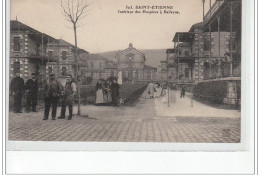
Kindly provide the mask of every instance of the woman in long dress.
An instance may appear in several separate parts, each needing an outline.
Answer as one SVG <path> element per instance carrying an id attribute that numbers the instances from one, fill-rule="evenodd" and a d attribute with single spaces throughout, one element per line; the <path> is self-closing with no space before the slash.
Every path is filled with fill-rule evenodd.
<path id="1" fill-rule="evenodd" d="M 159 83 L 155 83 L 154 86 L 155 90 L 154 95 L 154 97 L 160 97 L 161 95 L 162 88 L 161 88 Z"/>
<path id="2" fill-rule="evenodd" d="M 96 92 L 96 105 L 101 105 L 105 103 L 104 98 L 104 88 L 102 83 L 101 80 L 98 80 L 98 81 L 95 88 Z"/>
<path id="3" fill-rule="evenodd" d="M 150 94 L 150 98 L 154 98 L 154 84 L 151 82 L 149 82 L 148 87 L 148 93 Z"/>

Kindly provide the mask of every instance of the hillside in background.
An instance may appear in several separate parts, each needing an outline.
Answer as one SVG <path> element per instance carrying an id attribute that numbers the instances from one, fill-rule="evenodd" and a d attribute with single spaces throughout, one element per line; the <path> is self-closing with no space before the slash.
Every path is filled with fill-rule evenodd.
<path id="1" fill-rule="evenodd" d="M 166 60 L 166 49 L 140 49 L 139 51 L 144 53 L 146 57 L 146 65 L 152 66 L 154 67 L 158 67 L 160 65 L 160 61 L 165 60 Z M 113 61 L 114 61 L 115 55 L 118 51 L 108 51 L 110 52 L 96 53 L 98 54 Z"/>

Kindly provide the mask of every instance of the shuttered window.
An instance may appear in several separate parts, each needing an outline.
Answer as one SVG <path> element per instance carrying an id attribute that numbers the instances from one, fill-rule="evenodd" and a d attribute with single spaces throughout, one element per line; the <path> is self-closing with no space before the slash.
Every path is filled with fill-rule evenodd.
<path id="1" fill-rule="evenodd" d="M 20 38 L 18 37 L 14 37 L 14 51 L 20 51 Z"/>
<path id="2" fill-rule="evenodd" d="M 49 74 L 53 73 L 52 68 L 53 67 L 48 67 L 48 72 Z"/>
<path id="3" fill-rule="evenodd" d="M 20 62 L 14 62 L 13 67 L 14 65 L 13 71 L 14 69 L 14 74 L 19 73 L 20 73 Z"/>
<path id="4" fill-rule="evenodd" d="M 67 51 L 62 51 L 62 60 L 66 60 L 67 58 Z"/>

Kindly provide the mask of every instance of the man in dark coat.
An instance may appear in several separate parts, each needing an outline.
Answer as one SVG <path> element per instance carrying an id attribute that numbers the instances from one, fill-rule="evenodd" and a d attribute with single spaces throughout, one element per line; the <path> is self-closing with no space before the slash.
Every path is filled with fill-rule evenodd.
<path id="1" fill-rule="evenodd" d="M 24 91 L 24 80 L 20 77 L 20 73 L 16 73 L 16 77 L 11 80 L 10 88 L 11 92 L 12 96 L 13 94 L 14 100 L 14 112 L 17 113 L 22 113 L 21 108 L 22 98 Z"/>
<path id="2" fill-rule="evenodd" d="M 184 83 L 182 83 L 181 88 L 181 99 L 183 97 L 184 99 L 185 93 L 185 87 Z"/>
<path id="3" fill-rule="evenodd" d="M 26 83 L 25 88 L 27 92 L 27 96 L 26 101 L 27 99 L 26 108 L 26 112 L 30 112 L 31 109 L 31 107 L 33 112 L 36 112 L 37 99 L 38 89 L 38 81 L 36 80 L 36 76 L 33 72 L 32 75 L 30 79 L 28 79 Z"/>
<path id="4" fill-rule="evenodd" d="M 70 75 L 69 74 L 64 88 L 63 95 L 62 100 L 61 98 L 62 107 L 61 112 L 61 116 L 57 118 L 61 119 L 65 119 L 66 106 L 69 106 L 69 116 L 68 120 L 70 120 L 72 119 L 73 111 L 73 107 L 74 95 L 76 92 L 76 85 L 72 80 L 72 76 Z"/>
<path id="5" fill-rule="evenodd" d="M 60 81 L 59 81 L 55 78 L 55 74 L 50 74 L 50 78 L 47 81 L 45 87 L 45 107 L 44 116 L 43 120 L 47 120 L 48 119 L 50 107 L 52 107 L 52 120 L 55 120 L 56 118 L 57 104 L 60 96 L 63 89 L 62 85 L 61 85 Z"/>
<path id="6" fill-rule="evenodd" d="M 117 106 L 118 105 L 119 91 L 119 83 L 118 85 L 117 80 L 114 79 L 113 83 L 111 84 L 111 88 L 112 102 L 114 106 Z"/>

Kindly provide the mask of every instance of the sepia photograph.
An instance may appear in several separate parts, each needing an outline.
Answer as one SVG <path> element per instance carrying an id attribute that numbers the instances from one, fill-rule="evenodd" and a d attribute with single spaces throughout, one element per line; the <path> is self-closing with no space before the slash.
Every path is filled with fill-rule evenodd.
<path id="1" fill-rule="evenodd" d="M 94 142 L 171 143 L 241 143 L 241 104 L 245 102 L 241 101 L 241 76 L 242 0 L 184 0 L 146 0 L 142 1 L 134 0 L 117 0 L 113 1 L 101 0 L 90 1 L 81 0 L 10 0 L 10 19 L 7 26 L 9 35 L 7 80 L 9 84 L 7 141 Z"/>

